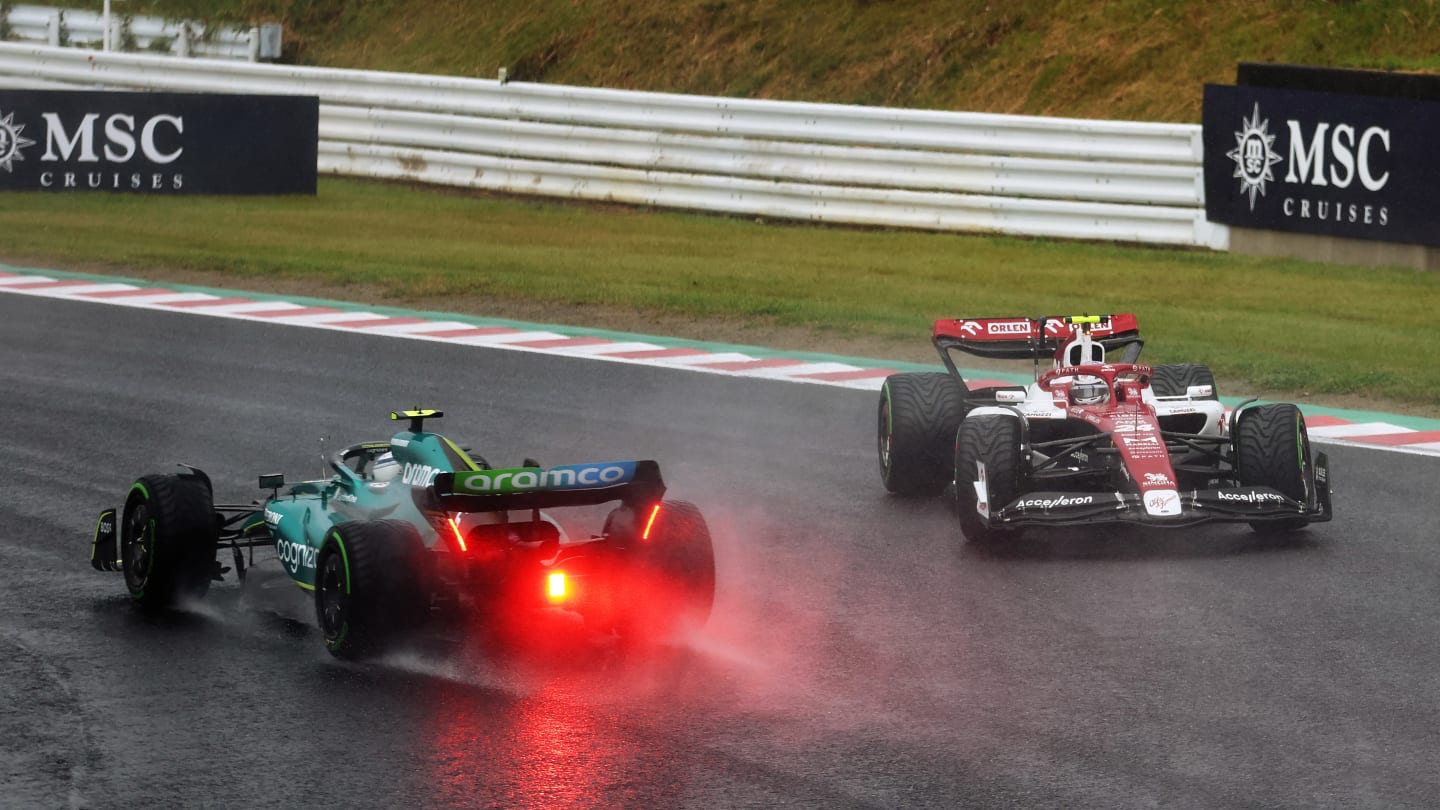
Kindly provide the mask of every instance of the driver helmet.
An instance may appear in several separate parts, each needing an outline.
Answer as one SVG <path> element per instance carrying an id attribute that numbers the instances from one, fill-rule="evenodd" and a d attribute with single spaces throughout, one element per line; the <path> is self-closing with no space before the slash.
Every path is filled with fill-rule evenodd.
<path id="1" fill-rule="evenodd" d="M 393 480 L 399 472 L 400 466 L 390 451 L 386 451 L 375 459 L 371 466 L 370 475 L 372 481 L 379 483 L 387 483 Z"/>
<path id="2" fill-rule="evenodd" d="M 1109 390 L 1107 384 L 1101 379 L 1089 376 L 1078 379 L 1070 388 L 1070 396 L 1072 404 L 1081 405 L 1090 405 L 1106 403 L 1109 397 Z"/>

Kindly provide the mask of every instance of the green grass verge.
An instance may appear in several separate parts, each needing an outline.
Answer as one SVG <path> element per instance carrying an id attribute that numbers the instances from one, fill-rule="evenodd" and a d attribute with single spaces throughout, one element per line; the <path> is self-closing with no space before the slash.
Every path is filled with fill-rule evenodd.
<path id="1" fill-rule="evenodd" d="M 1240 386 L 1257 395 L 1355 397 L 1344 406 L 1376 407 L 1396 402 L 1421 415 L 1440 415 L 1440 332 L 1432 323 L 1440 292 L 1440 274 L 1389 268 L 1355 268 L 1204 252 L 978 236 L 761 224 L 743 219 L 476 197 L 432 189 L 324 178 L 316 198 L 174 198 L 112 195 L 0 194 L 0 262 L 160 276 L 178 271 L 217 271 L 240 287 L 264 290 L 268 283 L 325 285 L 328 297 L 351 287 L 396 306 L 453 302 L 452 311 L 506 317 L 513 303 L 577 313 L 577 326 L 616 326 L 583 322 L 587 306 L 682 321 L 762 324 L 814 334 L 812 348 L 824 349 L 831 340 L 872 340 L 879 358 L 888 346 L 924 346 L 936 317 L 1130 311 L 1139 316 L 1149 361 L 1210 363 L 1230 394 Z"/>

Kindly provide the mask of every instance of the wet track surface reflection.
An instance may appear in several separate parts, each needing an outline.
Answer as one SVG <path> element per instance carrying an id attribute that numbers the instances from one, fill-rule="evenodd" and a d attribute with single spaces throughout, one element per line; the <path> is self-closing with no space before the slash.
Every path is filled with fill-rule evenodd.
<path id="1" fill-rule="evenodd" d="M 1284 540 L 1261 540 L 1243 527 L 1211 526 L 1169 533 L 1038 531 L 996 547 L 962 543 L 943 503 L 885 497 L 875 472 L 871 394 L 310 331 L 302 348 L 284 327 L 0 296 L 0 408 L 15 418 L 0 469 L 0 799 L 3 807 L 881 807 L 1430 807 L 1440 788 L 1432 763 L 1440 759 L 1440 559 L 1434 459 L 1333 447 L 1336 520 Z M 207 469 L 225 501 L 256 497 L 256 474 L 317 475 L 319 436 L 342 444 L 387 436 L 391 408 L 443 406 L 446 431 L 497 463 L 533 456 L 551 464 L 621 458 L 657 458 L 673 495 L 701 505 L 716 542 L 718 593 L 711 623 L 671 650 L 641 655 L 561 621 L 529 635 L 525 646 L 478 629 L 436 632 L 373 664 L 338 663 L 324 651 L 308 605 L 291 589 L 216 587 L 201 604 L 153 617 L 132 610 L 119 575 L 93 572 L 84 557 L 95 517 L 139 475 L 181 460 Z"/>

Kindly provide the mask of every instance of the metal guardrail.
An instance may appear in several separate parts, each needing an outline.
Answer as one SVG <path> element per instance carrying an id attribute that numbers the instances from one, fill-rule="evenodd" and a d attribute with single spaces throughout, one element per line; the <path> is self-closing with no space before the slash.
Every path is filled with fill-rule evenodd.
<path id="1" fill-rule="evenodd" d="M 135 50 L 179 56 L 259 61 L 262 57 L 261 27 L 206 26 L 202 23 L 167 20 L 157 17 L 111 14 L 111 35 L 112 51 L 127 43 Z M 91 47 L 102 51 L 105 36 L 103 16 L 91 11 L 31 5 L 14 5 L 5 19 L 12 41 L 46 44 L 50 46 Z M 278 37 L 275 31 L 272 47 L 278 50 Z"/>
<path id="2" fill-rule="evenodd" d="M 0 87 L 23 83 L 189 92 L 240 92 L 318 95 L 321 101 L 319 167 L 322 172 L 410 180 L 491 190 L 825 222 L 1228 248 L 1228 230 L 1204 219 L 1199 126 L 910 110 L 648 93 L 436 76 L 168 58 L 0 43 Z"/>

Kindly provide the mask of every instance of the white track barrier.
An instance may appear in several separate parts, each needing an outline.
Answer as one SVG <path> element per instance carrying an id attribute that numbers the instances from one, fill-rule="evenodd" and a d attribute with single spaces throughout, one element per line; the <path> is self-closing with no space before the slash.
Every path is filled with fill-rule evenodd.
<path id="1" fill-rule="evenodd" d="M 227 59 L 256 60 L 259 56 L 259 28 L 220 27 L 208 30 L 201 24 L 170 21 L 163 18 L 111 13 L 111 39 L 113 51 L 126 33 L 132 38 L 136 48 L 142 50 L 162 49 L 172 55 Z M 92 11 L 29 5 L 14 5 L 7 18 L 13 41 L 60 46 L 62 28 L 72 45 L 102 46 L 104 36 L 104 17 Z"/>
<path id="2" fill-rule="evenodd" d="M 329 173 L 409 180 L 498 191 L 823 222 L 1228 248 L 1228 229 L 1205 220 L 1199 126 L 946 112 L 678 95 L 422 75 L 286 66 L 0 43 L 0 87 L 53 86 L 192 92 L 235 92 L 316 95 L 321 101 L 319 170 Z"/>

